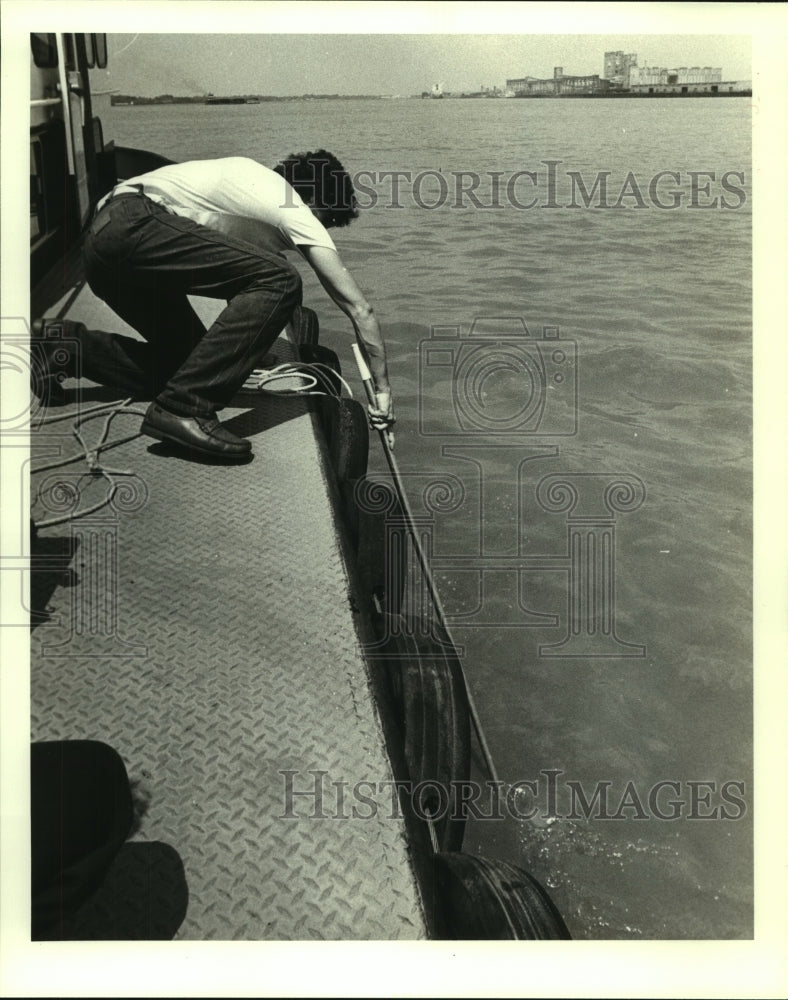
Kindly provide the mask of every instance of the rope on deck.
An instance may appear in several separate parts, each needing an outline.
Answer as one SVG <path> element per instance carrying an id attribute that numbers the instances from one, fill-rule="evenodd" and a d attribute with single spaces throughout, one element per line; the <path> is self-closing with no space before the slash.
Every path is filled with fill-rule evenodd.
<path id="1" fill-rule="evenodd" d="M 30 469 L 32 474 L 63 467 L 81 460 L 86 461 L 88 474 L 94 476 L 99 475 L 106 479 L 109 484 L 109 489 L 105 498 L 97 503 L 83 509 L 35 523 L 37 529 L 45 528 L 68 522 L 96 512 L 111 503 L 120 485 L 113 477 L 120 476 L 130 476 L 135 474 L 133 470 L 110 468 L 99 463 L 99 456 L 102 451 L 135 439 L 141 435 L 141 431 L 107 442 L 107 438 L 113 420 L 121 413 L 145 416 L 143 411 L 130 409 L 129 404 L 134 400 L 130 397 L 123 401 L 101 404 L 92 408 L 77 416 L 73 423 L 72 432 L 82 448 L 82 453 Z M 89 447 L 81 431 L 82 425 L 103 416 L 105 420 L 99 440 L 93 448 Z M 40 422 L 45 425 L 73 418 L 72 414 L 50 416 Z"/>
<path id="2" fill-rule="evenodd" d="M 120 414 L 131 414 L 144 417 L 144 411 L 128 408 L 134 397 L 123 400 L 100 404 L 82 412 L 74 420 L 72 431 L 82 449 L 81 453 L 33 468 L 31 474 L 57 469 L 78 461 L 86 461 L 88 475 L 104 477 L 110 485 L 107 496 L 97 504 L 35 523 L 38 530 L 69 522 L 96 512 L 111 503 L 119 486 L 114 477 L 135 475 L 134 470 L 110 468 L 99 463 L 99 456 L 102 451 L 141 437 L 141 431 L 107 442 L 111 422 Z M 352 389 L 340 374 L 325 364 L 315 363 L 285 363 L 269 370 L 255 370 L 246 384 L 261 391 L 272 391 L 278 394 L 303 396 L 326 395 L 340 396 L 341 392 L 331 379 L 338 379 L 352 397 Z M 97 444 L 91 448 L 86 442 L 81 432 L 81 425 L 105 415 L 103 428 Z M 304 384 L 292 389 L 267 389 L 271 382 L 288 378 L 301 378 Z M 40 423 L 46 425 L 73 418 L 73 413 L 45 417 Z"/>

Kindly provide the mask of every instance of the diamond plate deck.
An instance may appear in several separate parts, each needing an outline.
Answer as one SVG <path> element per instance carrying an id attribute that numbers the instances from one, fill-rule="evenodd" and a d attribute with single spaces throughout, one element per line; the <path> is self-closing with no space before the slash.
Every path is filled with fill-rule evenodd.
<path id="1" fill-rule="evenodd" d="M 222 414 L 229 427 L 253 441 L 254 460 L 243 467 L 195 464 L 147 438 L 138 438 L 102 454 L 105 465 L 135 471 L 111 508 L 41 532 L 40 545 L 61 556 L 64 570 L 46 568 L 32 581 L 33 606 L 47 613 L 31 634 L 32 739 L 90 738 L 106 741 L 122 754 L 134 789 L 138 820 L 129 846 L 138 845 L 133 873 L 121 854 L 113 884 L 134 883 L 145 891 L 135 931 L 120 935 L 144 937 L 156 914 L 173 909 L 177 877 L 164 875 L 146 857 L 178 852 L 188 895 L 186 913 L 174 936 L 188 940 L 420 939 L 427 936 L 402 822 L 380 807 L 368 819 L 312 818 L 314 800 L 303 796 L 292 803 L 296 818 L 285 818 L 285 771 L 294 771 L 296 791 L 315 787 L 310 771 L 326 771 L 324 812 L 333 813 L 337 796 L 329 782 L 391 781 L 392 775 L 354 624 L 352 585 L 345 570 L 311 419 L 302 400 L 261 396 Z M 84 290 L 68 315 L 111 329 L 120 328 Z M 67 423 L 37 431 L 36 443 L 58 441 L 74 452 Z M 117 925 L 118 892 L 95 896 L 107 927 Z M 110 431 L 113 439 L 137 430 L 140 418 L 122 415 Z M 91 503 L 105 483 L 81 480 L 82 504 Z M 75 482 L 80 464 L 55 474 Z M 85 427 L 90 441 L 99 436 L 100 420 Z M 281 337 L 274 352 L 284 358 L 291 348 Z"/>

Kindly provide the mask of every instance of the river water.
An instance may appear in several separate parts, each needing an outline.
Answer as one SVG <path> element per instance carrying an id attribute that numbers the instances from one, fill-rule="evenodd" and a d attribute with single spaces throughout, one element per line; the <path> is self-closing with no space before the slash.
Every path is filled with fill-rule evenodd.
<path id="1" fill-rule="evenodd" d="M 329 147 L 361 183 L 362 218 L 334 235 L 339 250 L 378 314 L 386 337 L 398 418 L 396 454 L 418 510 L 429 482 L 448 483 L 432 529 L 436 578 L 498 771 L 511 790 L 502 818 L 470 820 L 465 849 L 522 866 L 548 886 L 576 939 L 742 938 L 752 936 L 751 437 L 751 124 L 748 100 L 318 100 L 235 106 L 115 107 L 103 113 L 105 137 L 179 160 L 243 154 L 270 164 L 291 151 Z M 320 316 L 321 342 L 337 350 L 351 379 L 350 326 L 307 272 L 304 299 Z M 607 633 L 583 634 L 604 589 L 611 608 Z M 590 599 L 583 581 L 591 558 L 607 568 Z"/>

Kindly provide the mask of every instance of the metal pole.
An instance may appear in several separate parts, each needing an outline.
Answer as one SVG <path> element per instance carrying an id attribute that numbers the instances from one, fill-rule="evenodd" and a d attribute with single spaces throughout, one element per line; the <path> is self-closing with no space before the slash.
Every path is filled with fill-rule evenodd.
<path id="1" fill-rule="evenodd" d="M 404 513 L 409 532 L 437 614 L 451 641 L 442 605 L 432 574 L 414 526 L 414 519 L 395 458 L 385 430 L 379 428 L 378 433 L 400 503 Z M 496 784 L 501 784 L 496 770 L 462 664 L 458 661 L 473 724 L 490 776 Z M 371 374 L 358 344 L 353 343 L 353 350 L 360 375 L 370 404 L 376 406 L 377 402 Z"/>

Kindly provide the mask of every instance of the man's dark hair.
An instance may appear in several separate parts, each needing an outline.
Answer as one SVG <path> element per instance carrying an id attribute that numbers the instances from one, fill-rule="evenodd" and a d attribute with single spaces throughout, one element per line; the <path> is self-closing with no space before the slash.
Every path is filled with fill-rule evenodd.
<path id="1" fill-rule="evenodd" d="M 291 154 L 272 169 L 287 181 L 310 207 L 327 210 L 331 213 L 326 227 L 341 227 L 349 225 L 359 214 L 352 180 L 338 159 L 331 152 L 321 149 L 317 151 Z"/>

